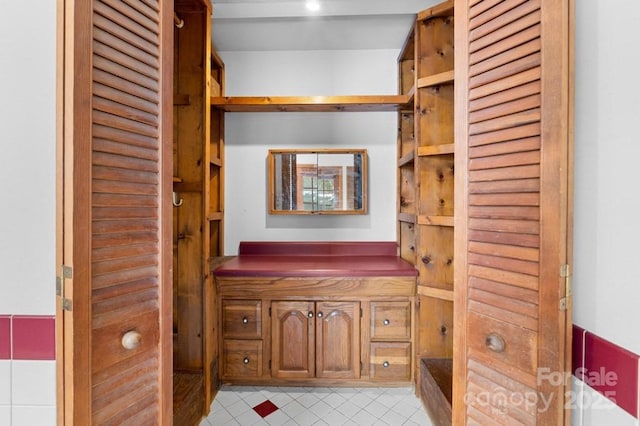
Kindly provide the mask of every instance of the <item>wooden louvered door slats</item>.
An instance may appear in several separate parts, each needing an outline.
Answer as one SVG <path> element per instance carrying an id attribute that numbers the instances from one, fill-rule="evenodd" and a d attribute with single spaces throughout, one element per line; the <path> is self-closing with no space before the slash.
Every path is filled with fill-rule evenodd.
<path id="1" fill-rule="evenodd" d="M 171 420 L 171 323 L 167 320 L 171 305 L 169 298 L 170 249 L 171 131 L 171 43 L 172 3 L 159 0 L 136 1 L 96 0 L 89 2 L 66 0 L 62 8 L 63 35 L 64 111 L 63 235 L 65 243 L 62 261 L 73 268 L 73 281 L 65 283 L 64 296 L 72 300 L 71 310 L 57 314 L 63 323 L 64 371 L 58 380 L 65 383 L 58 388 L 66 393 L 59 417 L 59 424 L 168 424 Z M 137 345 L 127 348 L 122 339 L 126 332 L 139 333 Z"/>
<path id="2" fill-rule="evenodd" d="M 454 424 L 556 424 L 568 421 L 564 409 L 565 387 L 545 379 L 544 372 L 564 372 L 568 349 L 565 345 L 569 311 L 560 303 L 566 291 L 560 268 L 569 262 L 568 219 L 570 126 L 569 111 L 569 1 L 515 0 L 461 0 L 456 2 L 456 137 L 456 266 L 455 323 L 461 325 L 456 330 L 454 358 Z"/>

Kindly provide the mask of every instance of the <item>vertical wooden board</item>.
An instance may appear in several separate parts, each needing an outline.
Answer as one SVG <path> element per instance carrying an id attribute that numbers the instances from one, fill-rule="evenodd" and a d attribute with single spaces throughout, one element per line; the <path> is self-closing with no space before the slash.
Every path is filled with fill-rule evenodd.
<path id="1" fill-rule="evenodd" d="M 415 229 L 416 225 L 412 223 L 408 222 L 400 222 L 399 243 L 399 247 L 400 257 L 414 266 L 416 261 L 415 240 Z"/>
<path id="2" fill-rule="evenodd" d="M 416 79 L 415 68 L 415 29 L 412 28 L 406 38 L 405 43 L 398 59 L 399 85 L 399 94 L 408 94 L 415 84 Z"/>
<path id="3" fill-rule="evenodd" d="M 399 114 L 400 127 L 399 125 L 400 132 L 399 155 L 400 159 L 405 156 L 414 152 L 414 143 L 415 145 L 414 135 L 415 131 L 414 126 L 414 115 L 412 112 L 402 111 Z"/>
<path id="4" fill-rule="evenodd" d="M 211 108 L 210 115 L 210 148 L 211 158 L 219 160 L 222 158 L 221 143 L 221 139 L 223 138 L 222 129 L 222 122 L 224 119 L 224 112 Z"/>
<path id="5" fill-rule="evenodd" d="M 399 201 L 400 212 L 403 213 L 416 214 L 416 192 L 415 185 L 414 162 L 403 165 L 400 169 L 400 197 Z"/>
<path id="6" fill-rule="evenodd" d="M 209 166 L 210 170 L 209 175 L 209 214 L 217 213 L 221 211 L 220 199 L 221 189 L 221 175 L 222 171 L 220 167 L 213 164 Z"/>
<path id="7" fill-rule="evenodd" d="M 178 348 L 174 362 L 176 367 L 182 369 L 202 369 L 204 348 L 203 277 L 204 264 L 203 223 L 205 210 L 203 206 L 203 196 L 205 169 L 205 116 L 205 60 L 206 20 L 204 11 L 183 13 L 181 17 L 185 22 L 185 26 L 177 32 L 175 42 L 178 47 L 178 55 L 175 59 L 178 63 L 177 88 L 178 93 L 188 95 L 190 102 L 178 108 L 177 155 L 177 172 L 183 183 L 176 188 L 186 188 L 185 192 L 178 192 L 184 204 L 174 210 L 178 218 L 178 294 L 176 307 L 178 318 Z"/>
<path id="8" fill-rule="evenodd" d="M 419 146 L 431 146 L 445 144 L 450 144 L 454 142 L 454 87 L 451 83 L 419 89 L 419 105 L 417 109 L 418 117 Z"/>
<path id="9" fill-rule="evenodd" d="M 417 260 L 417 265 L 419 273 L 418 284 L 432 287 L 451 290 L 453 288 L 454 270 L 454 228 L 450 227 L 442 226 L 418 225 L 418 232 L 419 238 Z"/>
<path id="10" fill-rule="evenodd" d="M 417 315 L 417 340 L 416 344 L 417 350 L 416 371 L 419 371 L 419 359 L 423 357 L 434 358 L 452 358 L 453 354 L 453 302 L 425 296 L 418 296 L 419 302 L 419 307 Z"/>
<path id="11" fill-rule="evenodd" d="M 419 63 L 418 68 L 418 78 L 441 73 L 452 70 L 454 66 L 454 20 L 452 16 L 445 16 L 443 17 L 435 17 L 427 19 L 418 22 L 418 59 Z"/>
<path id="12" fill-rule="evenodd" d="M 210 222 L 210 236 L 209 240 L 210 248 L 210 256 L 213 257 L 223 256 L 222 249 L 219 243 L 220 234 L 221 222 L 220 220 L 215 220 Z"/>
<path id="13" fill-rule="evenodd" d="M 448 155 L 442 155 L 423 157 L 419 158 L 419 178 L 420 186 L 418 214 L 429 216 L 453 216 L 454 212 L 454 156 L 450 154 Z"/>
<path id="14" fill-rule="evenodd" d="M 179 220 L 178 245 L 178 258 L 179 268 L 177 272 L 179 290 L 177 299 L 178 325 L 178 349 L 175 364 L 178 369 L 197 369 L 202 368 L 203 317 L 202 306 L 202 284 L 203 280 L 201 267 L 202 245 L 202 233 L 201 228 L 202 212 L 201 208 L 202 200 L 201 193 L 181 193 L 183 204 L 178 210 Z"/>

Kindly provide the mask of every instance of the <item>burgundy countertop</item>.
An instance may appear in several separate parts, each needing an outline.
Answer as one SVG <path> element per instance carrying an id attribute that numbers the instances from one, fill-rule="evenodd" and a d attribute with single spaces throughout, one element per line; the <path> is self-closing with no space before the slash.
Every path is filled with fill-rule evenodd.
<path id="1" fill-rule="evenodd" d="M 241 242 L 238 256 L 218 266 L 213 273 L 218 276 L 269 276 L 296 277 L 338 277 L 342 276 L 357 277 L 380 277 L 417 276 L 417 271 L 413 266 L 396 255 L 396 242 Z"/>

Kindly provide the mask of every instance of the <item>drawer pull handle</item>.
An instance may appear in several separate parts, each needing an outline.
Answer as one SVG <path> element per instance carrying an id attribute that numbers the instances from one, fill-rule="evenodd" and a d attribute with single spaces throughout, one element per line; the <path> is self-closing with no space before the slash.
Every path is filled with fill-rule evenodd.
<path id="1" fill-rule="evenodd" d="M 313 311 L 309 311 L 308 313 L 308 317 L 311 318 L 315 317 L 314 316 L 314 315 Z"/>
<path id="2" fill-rule="evenodd" d="M 384 368 L 388 368 L 390 365 L 391 364 L 387 361 L 384 361 L 382 364 L 382 365 Z"/>
<path id="3" fill-rule="evenodd" d="M 242 323 L 244 324 L 248 324 L 249 322 L 248 318 L 247 317 L 243 317 L 242 319 Z"/>
<path id="4" fill-rule="evenodd" d="M 323 312 L 318 312 L 317 315 L 318 318 L 322 318 L 323 316 Z"/>
<path id="5" fill-rule="evenodd" d="M 385 326 L 390 324 L 390 320 L 389 319 L 385 319 L 383 322 L 383 323 Z"/>
<path id="6" fill-rule="evenodd" d="M 247 363 L 248 365 L 250 361 L 248 357 L 245 357 L 243 360 L 243 364 L 247 365 Z"/>
<path id="7" fill-rule="evenodd" d="M 140 333 L 134 330 L 125 333 L 122 337 L 121 343 L 124 348 L 128 350 L 136 349 L 141 345 L 142 337 Z"/>
<path id="8" fill-rule="evenodd" d="M 486 347 L 491 351 L 499 353 L 504 352 L 506 344 L 503 338 L 497 334 L 491 333 L 486 337 L 485 342 Z"/>

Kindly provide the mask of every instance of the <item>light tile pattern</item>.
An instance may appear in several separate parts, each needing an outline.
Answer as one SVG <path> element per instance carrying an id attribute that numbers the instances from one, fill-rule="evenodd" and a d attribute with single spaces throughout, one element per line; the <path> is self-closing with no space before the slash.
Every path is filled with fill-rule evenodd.
<path id="1" fill-rule="evenodd" d="M 414 389 L 409 387 L 397 388 L 328 388 L 306 387 L 264 387 L 226 386 L 221 388 L 212 404 L 210 415 L 201 422 L 200 426 L 219 426 L 223 425 L 244 426 L 255 425 L 318 426 L 355 425 L 380 426 L 431 426 L 432 422 L 424 410 L 421 402 L 415 395 Z M 251 408 L 266 400 L 273 402 L 279 409 L 263 418 Z"/>

